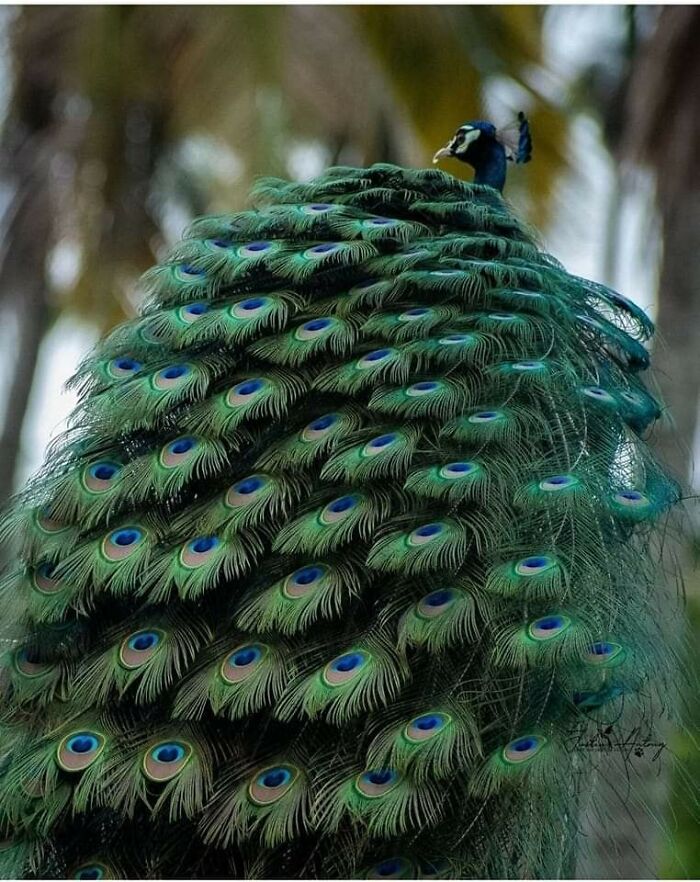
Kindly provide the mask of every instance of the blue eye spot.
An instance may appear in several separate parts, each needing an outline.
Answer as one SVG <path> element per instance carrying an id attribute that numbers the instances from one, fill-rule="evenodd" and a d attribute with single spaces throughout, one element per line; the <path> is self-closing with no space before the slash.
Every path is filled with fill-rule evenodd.
<path id="1" fill-rule="evenodd" d="M 220 541 L 215 537 L 201 537 L 191 542 L 190 547 L 194 552 L 200 554 L 205 553 L 218 545 Z"/>
<path id="2" fill-rule="evenodd" d="M 184 754 L 183 749 L 177 745 L 164 745 L 164 746 L 157 748 L 153 755 L 158 762 L 169 764 L 178 761 Z"/>
<path id="3" fill-rule="evenodd" d="M 376 874 L 380 876 L 392 876 L 398 873 L 402 868 L 402 862 L 396 859 L 390 859 L 380 863 L 376 867 Z"/>
<path id="4" fill-rule="evenodd" d="M 189 367 L 186 365 L 173 365 L 166 368 L 162 371 L 162 376 L 166 379 L 176 379 L 183 376 L 189 372 Z"/>
<path id="5" fill-rule="evenodd" d="M 426 715 L 415 720 L 412 724 L 422 731 L 430 731 L 437 727 L 442 722 L 440 718 L 434 715 Z"/>
<path id="6" fill-rule="evenodd" d="M 370 442 L 372 447 L 381 448 L 390 445 L 397 437 L 395 433 L 390 433 L 378 437 L 374 439 Z"/>
<path id="7" fill-rule="evenodd" d="M 321 330 L 329 327 L 331 323 L 331 319 L 316 319 L 305 323 L 301 326 L 304 330 L 313 331 Z"/>
<path id="8" fill-rule="evenodd" d="M 175 454 L 183 454 L 189 451 L 195 447 L 197 442 L 192 438 L 183 438 L 175 441 L 170 445 L 170 451 Z"/>
<path id="9" fill-rule="evenodd" d="M 639 491 L 629 490 L 624 490 L 626 491 L 621 491 L 618 495 L 624 499 L 632 501 L 638 501 L 642 499 L 643 495 Z"/>
<path id="10" fill-rule="evenodd" d="M 548 561 L 547 557 L 539 556 L 526 557 L 522 562 L 522 565 L 529 568 L 539 568 L 547 565 Z"/>
<path id="11" fill-rule="evenodd" d="M 438 388 L 438 383 L 434 381 L 423 381 L 416 383 L 410 388 L 419 391 L 433 391 Z"/>
<path id="12" fill-rule="evenodd" d="M 408 310 L 403 313 L 405 316 L 418 317 L 428 314 L 430 312 L 429 308 L 421 307 L 419 308 L 412 308 Z"/>
<path id="13" fill-rule="evenodd" d="M 207 304 L 203 303 L 195 303 L 185 307 L 185 310 L 188 314 L 197 316 L 202 315 L 207 312 L 209 308 Z"/>
<path id="14" fill-rule="evenodd" d="M 148 632 L 137 635 L 129 641 L 129 648 L 139 651 L 145 651 L 151 648 L 159 642 L 159 636 L 152 632 Z"/>
<path id="15" fill-rule="evenodd" d="M 372 362 L 380 360 L 384 358 L 390 354 L 391 350 L 386 348 L 373 351 L 364 356 L 364 360 Z"/>
<path id="16" fill-rule="evenodd" d="M 442 589 L 433 592 L 426 597 L 424 601 L 425 604 L 430 607 L 439 607 L 449 602 L 453 596 L 453 592 L 448 589 Z"/>
<path id="17" fill-rule="evenodd" d="M 531 737 L 527 736 L 522 738 L 513 741 L 509 746 L 511 750 L 518 752 L 524 752 L 530 750 L 537 745 L 537 740 Z"/>
<path id="18" fill-rule="evenodd" d="M 181 272 L 187 275 L 198 277 L 201 277 L 205 275 L 205 271 L 189 264 L 182 264 L 180 268 Z"/>
<path id="19" fill-rule="evenodd" d="M 294 573 L 293 578 L 296 583 L 303 585 L 307 585 L 311 584 L 319 578 L 323 574 L 323 570 L 319 567 L 313 566 L 309 566 L 299 570 Z"/>
<path id="20" fill-rule="evenodd" d="M 332 501 L 328 506 L 328 510 L 334 513 L 340 513 L 348 510 L 352 508 L 356 505 L 356 501 L 354 497 L 350 496 L 344 496 Z"/>
<path id="21" fill-rule="evenodd" d="M 473 463 L 465 462 L 454 462 L 456 463 L 451 463 L 446 467 L 452 472 L 463 473 L 467 473 L 473 471 L 474 467 Z"/>
<path id="22" fill-rule="evenodd" d="M 391 770 L 385 769 L 380 770 L 374 770 L 366 773 L 366 778 L 370 783 L 379 786 L 389 783 L 394 778 L 394 774 Z"/>
<path id="23" fill-rule="evenodd" d="M 239 308 L 245 311 L 252 311 L 260 308 L 265 305 L 267 299 L 258 297 L 259 298 L 251 298 L 243 301 L 238 304 Z"/>
<path id="24" fill-rule="evenodd" d="M 327 428 L 337 422 L 338 418 L 335 414 L 329 414 L 318 418 L 309 424 L 308 428 L 313 431 L 319 431 Z"/>
<path id="25" fill-rule="evenodd" d="M 215 247 L 222 248 L 227 248 L 232 245 L 232 241 L 227 239 L 218 238 L 213 240 L 212 239 L 212 243 Z"/>
<path id="26" fill-rule="evenodd" d="M 132 545 L 140 539 L 141 534 L 136 530 L 127 529 L 118 531 L 112 535 L 112 541 L 117 545 L 121 547 L 126 547 Z"/>
<path id="27" fill-rule="evenodd" d="M 92 473 L 94 477 L 100 480 L 109 480 L 117 473 L 118 469 L 116 466 L 107 464 L 100 464 L 95 466 Z"/>
<path id="28" fill-rule="evenodd" d="M 244 246 L 247 251 L 257 253 L 267 251 L 270 247 L 270 242 L 258 241 L 247 244 Z"/>
<path id="29" fill-rule="evenodd" d="M 264 484 L 263 479 L 257 476 L 254 476 L 243 480 L 234 486 L 235 492 L 245 495 L 248 495 L 253 493 L 260 489 Z"/>
<path id="30" fill-rule="evenodd" d="M 276 788 L 281 786 L 286 783 L 291 777 L 290 772 L 284 769 L 277 769 L 267 772 L 262 778 L 261 783 L 268 788 Z"/>
<path id="31" fill-rule="evenodd" d="M 362 664 L 365 658 L 359 653 L 349 653 L 334 660 L 331 664 L 332 670 L 340 672 L 348 672 L 354 670 Z"/>
<path id="32" fill-rule="evenodd" d="M 128 371 L 138 371 L 141 367 L 141 363 L 129 357 L 123 357 L 115 360 L 114 364 L 118 369 Z"/>
<path id="33" fill-rule="evenodd" d="M 94 736 L 86 734 L 81 734 L 75 736 L 68 741 L 67 746 L 68 750 L 74 753 L 81 754 L 87 753 L 93 751 L 99 746 L 99 742 Z"/>
<path id="34" fill-rule="evenodd" d="M 256 647 L 245 647 L 238 650 L 230 656 L 229 663 L 236 667 L 244 667 L 258 660 L 262 656 L 262 652 Z"/>
<path id="35" fill-rule="evenodd" d="M 559 628 L 563 623 L 563 619 L 559 616 L 549 616 L 537 620 L 536 624 L 538 629 L 547 631 Z"/>
<path id="36" fill-rule="evenodd" d="M 263 387 L 263 382 L 260 378 L 241 382 L 236 388 L 237 395 L 248 395 L 253 394 L 258 391 Z"/>
<path id="37" fill-rule="evenodd" d="M 339 245 L 332 243 L 325 243 L 310 247 L 308 251 L 314 254 L 322 254 L 331 252 L 337 249 Z"/>
<path id="38" fill-rule="evenodd" d="M 328 203 L 313 203 L 308 206 L 309 210 L 318 211 L 326 211 L 332 208 L 332 204 Z"/>
<path id="39" fill-rule="evenodd" d="M 611 644 L 606 642 L 598 642 L 593 644 L 590 648 L 590 652 L 596 655 L 601 656 L 608 655 L 613 652 L 615 647 Z"/>
<path id="40" fill-rule="evenodd" d="M 420 527 L 416 529 L 415 534 L 421 537 L 431 537 L 438 534 L 443 531 L 443 526 L 438 523 L 432 523 Z"/>

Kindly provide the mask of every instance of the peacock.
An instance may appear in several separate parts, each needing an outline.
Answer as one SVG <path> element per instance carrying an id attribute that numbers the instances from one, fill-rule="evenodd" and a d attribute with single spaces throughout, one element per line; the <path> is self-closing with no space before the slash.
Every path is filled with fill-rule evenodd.
<path id="1" fill-rule="evenodd" d="M 663 530 L 679 492 L 645 441 L 663 407 L 640 379 L 654 325 L 637 305 L 606 287 L 571 275 L 543 249 L 502 197 L 508 162 L 528 162 L 533 144 L 523 114 L 512 134 L 481 120 L 463 124 L 436 157 L 469 163 L 476 175 L 470 184 L 437 168 L 334 167 L 308 183 L 262 178 L 253 189 L 253 209 L 197 219 L 163 262 L 144 274 L 145 305 L 138 317 L 114 329 L 80 364 L 71 383 L 80 395 L 67 431 L 50 445 L 44 465 L 10 504 L 2 526 L 1 540 L 17 550 L 0 588 L 6 636 L 1 679 L 0 872 L 6 878 L 560 878 L 573 875 L 595 760 L 585 734 L 632 714 L 648 719 L 656 696 L 669 690 L 672 651 L 664 645 L 658 560 Z"/>

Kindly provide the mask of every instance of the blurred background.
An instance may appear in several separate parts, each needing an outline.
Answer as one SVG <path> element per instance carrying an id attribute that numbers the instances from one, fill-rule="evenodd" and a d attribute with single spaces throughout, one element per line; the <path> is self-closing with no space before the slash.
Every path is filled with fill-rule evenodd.
<path id="1" fill-rule="evenodd" d="M 535 148 L 533 163 L 511 171 L 507 194 L 518 211 L 541 229 L 543 244 L 572 271 L 610 284 L 646 308 L 658 323 L 654 377 L 670 414 L 653 438 L 661 456 L 693 494 L 697 482 L 692 472 L 700 398 L 700 7 L 696 6 L 296 6 L 29 6 L 0 8 L 0 501 L 41 465 L 47 441 L 61 431 L 75 400 L 61 387 L 98 335 L 139 309 L 138 275 L 164 254 L 193 216 L 241 207 L 254 176 L 265 173 L 305 180 L 332 163 L 364 165 L 378 160 L 423 167 L 462 121 L 483 117 L 503 126 L 523 109 L 531 119 Z M 605 830 L 585 830 L 588 847 L 578 874 L 597 878 L 696 877 L 700 874 L 700 837 L 694 795 L 700 775 L 697 742 L 700 698 L 691 690 L 680 722 L 668 725 L 663 761 L 638 760 L 642 800 L 616 800 L 603 788 L 599 799 L 609 801 Z M 700 597 L 694 565 L 700 520 L 688 504 L 682 543 L 688 596 L 685 669 L 699 672 Z M 467 169 L 450 162 L 445 170 L 462 175 Z"/>

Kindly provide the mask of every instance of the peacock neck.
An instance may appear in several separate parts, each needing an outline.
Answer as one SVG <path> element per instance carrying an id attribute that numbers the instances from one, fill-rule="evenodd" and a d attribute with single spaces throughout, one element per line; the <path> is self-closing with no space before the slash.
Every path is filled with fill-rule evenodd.
<path id="1" fill-rule="evenodd" d="M 504 188 L 506 176 L 506 155 L 503 146 L 494 140 L 488 140 L 481 145 L 477 142 L 478 150 L 473 150 L 469 159 L 475 170 L 474 183 L 488 185 L 500 191 Z"/>

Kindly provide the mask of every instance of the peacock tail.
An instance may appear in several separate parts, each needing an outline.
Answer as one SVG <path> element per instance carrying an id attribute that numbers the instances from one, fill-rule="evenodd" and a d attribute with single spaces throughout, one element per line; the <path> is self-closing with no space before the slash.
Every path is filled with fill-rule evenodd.
<path id="1" fill-rule="evenodd" d="M 638 306 L 600 285 L 570 275 L 539 246 L 492 187 L 464 183 L 442 172 L 375 165 L 368 169 L 333 168 L 312 183 L 259 182 L 255 209 L 197 220 L 165 261 L 144 276 L 150 297 L 139 318 L 115 329 L 81 364 L 72 382 L 81 395 L 69 429 L 6 516 L 1 539 L 17 543 L 17 561 L 2 583 L 3 614 L 14 630 L 3 668 L 0 866 L 4 877 L 560 878 L 572 873 L 577 845 L 577 811 L 590 787 L 595 756 L 581 748 L 590 727 L 632 711 L 645 715 L 667 683 L 656 560 L 664 514 L 679 496 L 643 440 L 662 409 L 640 380 L 653 327 Z"/>

